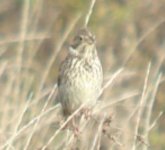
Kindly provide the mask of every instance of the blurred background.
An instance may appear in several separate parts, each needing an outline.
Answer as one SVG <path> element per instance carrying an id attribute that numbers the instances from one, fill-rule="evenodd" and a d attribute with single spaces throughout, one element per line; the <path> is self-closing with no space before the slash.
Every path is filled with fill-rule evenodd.
<path id="1" fill-rule="evenodd" d="M 0 100 L 0 144 L 2 145 L 13 136 L 15 140 L 11 140 L 11 145 L 15 145 L 15 149 L 23 149 L 22 143 L 26 142 L 22 137 L 26 138 L 30 129 L 17 137 L 16 134 L 22 126 L 39 114 L 44 104 L 45 96 L 51 90 L 57 79 L 59 64 L 66 56 L 68 46 L 77 30 L 82 27 L 85 17 L 90 5 L 90 0 L 29 0 L 0 0 L 0 89 L 1 93 Z M 132 92 L 136 91 L 140 93 L 135 99 L 135 102 L 125 102 L 114 107 L 121 119 L 124 113 L 123 121 L 133 111 L 137 103 L 139 103 L 140 97 L 143 87 L 148 65 L 151 64 L 150 73 L 148 79 L 147 94 L 147 98 L 144 110 L 148 105 L 149 100 L 154 99 L 152 110 L 152 114 L 150 122 L 153 122 L 160 112 L 165 111 L 165 31 L 165 0 L 148 0 L 144 1 L 134 0 L 97 0 L 91 16 L 88 26 L 92 33 L 96 36 L 98 53 L 103 66 L 104 76 L 104 82 L 105 84 L 117 69 L 125 68 L 122 74 L 113 85 L 113 87 L 107 88 L 101 98 L 106 101 L 110 101 Z M 165 150 L 165 114 L 162 114 L 149 134 L 149 140 L 151 144 L 151 149 L 158 150 Z M 32 134 L 35 140 L 31 140 L 32 149 L 36 149 L 42 145 L 44 140 L 48 138 L 44 134 L 40 136 L 42 140 L 37 141 L 39 133 L 43 128 L 47 132 L 52 132 L 53 128 L 47 125 L 52 123 L 53 113 L 46 119 L 42 121 L 43 126 L 39 128 Z M 159 85 L 156 84 L 159 78 Z M 144 126 L 142 122 L 141 128 Z M 146 114 L 144 111 L 144 118 Z M 121 124 L 123 123 L 120 118 Z"/>

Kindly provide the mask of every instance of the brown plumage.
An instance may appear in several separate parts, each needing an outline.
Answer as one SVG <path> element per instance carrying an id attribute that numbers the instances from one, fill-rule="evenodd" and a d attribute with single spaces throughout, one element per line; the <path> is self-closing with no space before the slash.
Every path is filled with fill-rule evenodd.
<path id="1" fill-rule="evenodd" d="M 90 33 L 88 29 L 84 28 L 80 30 L 79 30 L 75 37 L 74 38 L 73 42 L 69 48 L 69 52 L 67 56 L 60 66 L 60 69 L 58 79 L 58 100 L 62 105 L 63 110 L 64 114 L 68 116 L 81 106 L 81 104 L 86 104 L 86 107 L 90 107 L 95 104 L 99 94 L 102 84 L 103 77 L 102 68 L 100 61 L 98 57 L 95 44 L 95 40 L 94 36 Z"/>

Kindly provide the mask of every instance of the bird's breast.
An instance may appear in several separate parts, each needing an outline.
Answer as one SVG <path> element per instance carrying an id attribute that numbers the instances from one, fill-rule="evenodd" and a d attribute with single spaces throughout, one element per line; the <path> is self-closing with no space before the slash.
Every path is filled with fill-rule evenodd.
<path id="1" fill-rule="evenodd" d="M 82 61 L 75 59 L 69 62 L 73 64 L 70 64 L 64 72 L 64 77 L 62 78 L 66 80 L 64 81 L 63 82 L 63 86 L 67 86 L 68 89 L 73 89 L 78 92 L 80 92 L 84 94 L 90 94 L 90 91 L 92 95 L 94 91 L 95 92 L 96 92 L 101 88 L 102 80 L 102 70 L 100 62 L 97 60 L 94 62 L 90 62 Z"/>

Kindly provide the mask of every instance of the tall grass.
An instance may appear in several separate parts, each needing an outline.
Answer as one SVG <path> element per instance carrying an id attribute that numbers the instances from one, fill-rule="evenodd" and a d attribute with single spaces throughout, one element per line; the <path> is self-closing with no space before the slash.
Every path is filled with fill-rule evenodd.
<path id="1" fill-rule="evenodd" d="M 147 53 L 152 56 L 147 60 L 144 56 L 144 61 L 141 61 L 141 55 L 137 52 L 144 41 L 152 35 L 156 38 L 155 32 L 164 24 L 165 20 L 162 19 L 154 24 L 150 24 L 149 28 L 138 37 L 134 36 L 131 40 L 134 44 L 127 42 L 130 32 L 122 37 L 126 40 L 125 46 L 129 50 L 122 57 L 123 61 L 120 65 L 115 64 L 116 58 L 120 63 L 121 61 L 117 51 L 109 52 L 110 46 L 108 39 L 100 38 L 102 43 L 97 40 L 98 49 L 102 49 L 103 44 L 107 49 L 105 53 L 99 52 L 102 61 L 104 66 L 104 82 L 98 102 L 94 108 L 92 117 L 86 120 L 83 114 L 80 118 L 78 125 L 79 132 L 77 136 L 74 132 L 65 126 L 76 116 L 77 116 L 83 107 L 83 105 L 79 108 L 70 116 L 65 120 L 62 115 L 61 110 L 61 105 L 54 102 L 57 91 L 56 83 L 51 80 L 48 82 L 52 70 L 54 69 L 54 63 L 63 57 L 63 49 L 66 42 L 75 31 L 75 28 L 80 28 L 81 20 L 85 20 L 85 25 L 90 26 L 89 22 L 92 18 L 91 13 L 97 13 L 105 4 L 97 2 L 93 0 L 91 4 L 87 3 L 89 7 L 86 17 L 83 15 L 74 15 L 67 24 L 65 28 L 60 28 L 62 32 L 59 31 L 60 13 L 57 11 L 52 15 L 54 19 L 50 18 L 51 22 L 47 17 L 47 29 L 37 30 L 41 28 L 40 19 L 43 14 L 45 2 L 40 0 L 34 1 L 26 0 L 21 2 L 21 11 L 19 12 L 21 17 L 16 20 L 20 22 L 19 30 L 16 35 L 9 34 L 9 36 L 0 39 L 0 89 L 1 93 L 0 102 L 0 149 L 12 150 L 33 150 L 40 149 L 44 150 L 48 149 L 52 150 L 63 149 L 75 149 L 78 147 L 82 149 L 99 150 L 100 149 L 104 150 L 109 149 L 116 150 L 147 150 L 152 149 L 152 144 L 150 141 L 150 133 L 158 123 L 163 114 L 161 109 L 157 112 L 153 119 L 154 104 L 156 100 L 156 96 L 162 84 L 164 83 L 163 76 L 163 69 L 165 52 L 160 50 L 157 59 L 152 59 L 153 53 Z M 55 27 L 55 43 L 51 48 L 50 58 L 42 56 L 43 62 L 39 65 L 38 55 L 40 55 L 44 42 L 51 39 L 54 25 Z M 96 30 L 96 35 L 104 36 L 103 32 L 110 34 L 108 28 L 105 28 L 107 24 L 101 24 L 102 32 Z M 130 67 L 131 63 L 134 64 L 142 63 L 142 67 Z M 130 28 L 136 33 L 136 26 Z M 107 57 L 112 58 L 111 65 Z M 106 69 L 113 64 L 113 69 Z M 133 62 L 136 54 L 136 61 L 139 60 L 139 62 Z M 107 16 L 107 23 L 111 22 Z M 95 3 L 95 11 L 92 10 Z M 84 14 L 84 10 L 82 10 L 80 14 Z M 100 13 L 105 13 L 102 9 Z M 50 81 L 54 83 L 49 85 Z M 133 19 L 129 21 L 133 23 Z M 45 54 L 48 49 L 45 49 Z M 155 39 L 157 42 L 159 39 Z"/>

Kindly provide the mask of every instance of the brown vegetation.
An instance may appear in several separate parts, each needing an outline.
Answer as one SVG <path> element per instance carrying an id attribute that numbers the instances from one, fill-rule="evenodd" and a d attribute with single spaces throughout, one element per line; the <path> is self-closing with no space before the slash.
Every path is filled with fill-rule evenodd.
<path id="1" fill-rule="evenodd" d="M 52 150 L 61 149 L 72 149 L 79 137 L 75 137 L 72 131 L 67 130 L 63 131 L 63 128 L 67 123 L 79 110 L 70 116 L 69 120 L 63 122 L 60 112 L 60 105 L 54 105 L 54 101 L 56 93 L 56 79 L 58 72 L 58 65 L 63 59 L 67 52 L 67 47 L 74 34 L 82 25 L 86 17 L 86 14 L 90 6 L 90 1 L 84 0 L 11 0 L 2 0 L 0 7 L 0 89 L 1 93 L 0 102 L 0 149 L 12 149 L 25 150 L 48 149 Z M 155 1 L 149 0 L 144 1 L 134 0 L 97 0 L 91 16 L 88 25 L 91 30 L 96 36 L 98 52 L 102 62 L 104 70 L 104 82 L 102 94 L 100 98 L 101 105 L 94 107 L 94 112 L 102 116 L 98 120 L 96 127 L 97 131 L 89 144 L 89 149 L 109 148 L 115 150 L 140 150 L 149 149 L 164 150 L 165 146 L 164 142 L 165 136 L 165 116 L 163 112 L 165 109 L 165 59 L 165 0 L 159 0 Z M 81 130 L 80 139 L 84 139 L 88 137 L 88 132 L 91 127 L 86 126 L 86 122 L 82 117 L 80 128 Z"/>

